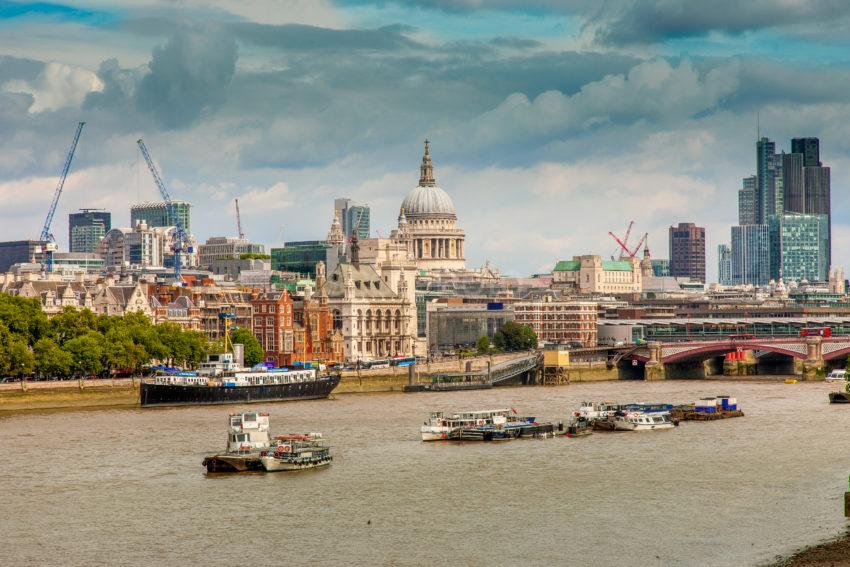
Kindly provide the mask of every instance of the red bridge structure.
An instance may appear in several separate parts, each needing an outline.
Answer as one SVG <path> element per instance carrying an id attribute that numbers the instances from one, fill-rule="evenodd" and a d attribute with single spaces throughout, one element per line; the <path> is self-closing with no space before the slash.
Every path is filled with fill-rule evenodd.
<path id="1" fill-rule="evenodd" d="M 850 336 L 835 336 L 831 337 L 807 336 L 785 338 L 739 338 L 733 337 L 710 340 L 671 342 L 652 341 L 633 349 L 623 360 L 632 360 L 631 365 L 637 368 L 643 367 L 645 380 L 682 377 L 700 366 L 705 374 L 711 373 L 707 363 L 717 364 L 718 359 L 723 358 L 723 374 L 753 374 L 760 359 L 783 362 L 787 371 L 777 373 L 796 373 L 807 379 L 822 379 L 828 366 L 843 366 L 850 352 Z"/>

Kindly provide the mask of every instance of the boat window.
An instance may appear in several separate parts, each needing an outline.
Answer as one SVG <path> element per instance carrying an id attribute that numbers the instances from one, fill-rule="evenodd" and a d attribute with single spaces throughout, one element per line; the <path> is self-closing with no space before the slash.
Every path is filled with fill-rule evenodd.
<path id="1" fill-rule="evenodd" d="M 245 422 L 253 422 L 257 421 L 257 414 L 255 413 L 247 413 L 243 415 L 243 418 Z"/>
<path id="2" fill-rule="evenodd" d="M 231 425 L 232 427 L 236 427 L 240 426 L 242 422 L 241 417 L 237 416 L 235 416 L 231 418 Z"/>

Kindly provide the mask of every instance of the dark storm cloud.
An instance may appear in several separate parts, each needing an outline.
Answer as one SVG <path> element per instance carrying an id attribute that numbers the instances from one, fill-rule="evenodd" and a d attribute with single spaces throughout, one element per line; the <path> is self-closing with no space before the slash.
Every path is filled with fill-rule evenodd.
<path id="1" fill-rule="evenodd" d="M 10 80 L 16 80 L 14 79 L 29 81 L 35 79 L 44 67 L 44 63 L 36 60 L 5 56 L 0 56 L 0 84 Z"/>
<path id="2" fill-rule="evenodd" d="M 259 46 L 287 50 L 309 51 L 320 50 L 392 50 L 416 47 L 420 45 L 409 39 L 406 35 L 414 29 L 401 25 L 392 25 L 374 29 L 332 29 L 300 24 L 292 24 L 272 25 L 246 22 L 229 24 L 229 27 L 240 41 Z"/>
<path id="3" fill-rule="evenodd" d="M 621 45 L 658 42 L 669 38 L 703 36 L 713 31 L 735 34 L 767 28 L 790 26 L 811 26 L 821 22 L 845 19 L 850 15 L 850 3 L 843 0 L 811 0 L 806 2 L 777 4 L 774 0 L 715 0 L 708 2 L 701 0 L 627 0 L 604 3 L 592 11 L 585 13 L 586 23 L 594 28 L 596 37 L 600 42 Z"/>
<path id="4" fill-rule="evenodd" d="M 234 74 L 237 57 L 236 43 L 230 35 L 213 28 L 197 29 L 174 35 L 165 46 L 155 48 L 149 66 L 150 72 L 142 78 L 135 93 L 136 107 L 153 115 L 164 129 L 184 128 L 196 122 L 205 110 L 218 106 L 224 99 L 223 91 L 229 84 Z"/>

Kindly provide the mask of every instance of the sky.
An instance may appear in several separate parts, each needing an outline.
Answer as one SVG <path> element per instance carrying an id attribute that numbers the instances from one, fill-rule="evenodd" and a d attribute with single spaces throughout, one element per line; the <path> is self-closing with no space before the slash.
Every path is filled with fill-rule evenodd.
<path id="1" fill-rule="evenodd" d="M 467 265 L 474 267 L 489 261 L 508 276 L 551 271 L 556 261 L 581 254 L 611 255 L 618 248 L 607 232 L 622 234 L 633 219 L 633 241 L 646 232 L 653 258 L 668 258 L 668 226 L 689 221 L 706 227 L 708 279 L 716 280 L 716 246 L 729 242 L 742 178 L 754 174 L 757 132 L 789 152 L 791 137 L 819 136 L 822 162 L 832 168 L 833 256 L 835 266 L 850 267 L 850 198 L 850 3 L 840 0 L 673 1 L 669 0 L 177 0 L 77 0 L 35 3 L 0 0 L 0 241 L 38 237 L 78 120 L 86 123 L 52 228 L 62 250 L 67 248 L 67 214 L 82 207 L 112 210 L 114 226 L 128 226 L 130 204 L 160 199 L 135 142 L 143 137 L 174 199 L 193 202 L 192 232 L 199 238 L 237 234 L 233 200 L 238 197 L 247 238 L 270 246 L 293 240 L 324 239 L 331 224 L 334 197 L 348 197 L 371 206 L 373 234 L 386 237 L 395 225 L 403 197 L 417 185 L 423 140 L 430 138 L 437 182 L 455 201 L 459 224 L 466 232 Z"/>

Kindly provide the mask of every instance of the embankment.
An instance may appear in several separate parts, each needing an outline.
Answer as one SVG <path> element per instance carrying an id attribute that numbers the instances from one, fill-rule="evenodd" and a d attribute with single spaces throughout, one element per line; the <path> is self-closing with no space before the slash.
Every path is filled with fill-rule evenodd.
<path id="1" fill-rule="evenodd" d="M 105 406 L 130 406 L 137 405 L 139 401 L 139 379 L 118 379 L 116 380 L 82 380 L 47 382 L 33 382 L 6 384 L 0 384 L 0 412 L 28 410 Z"/>

